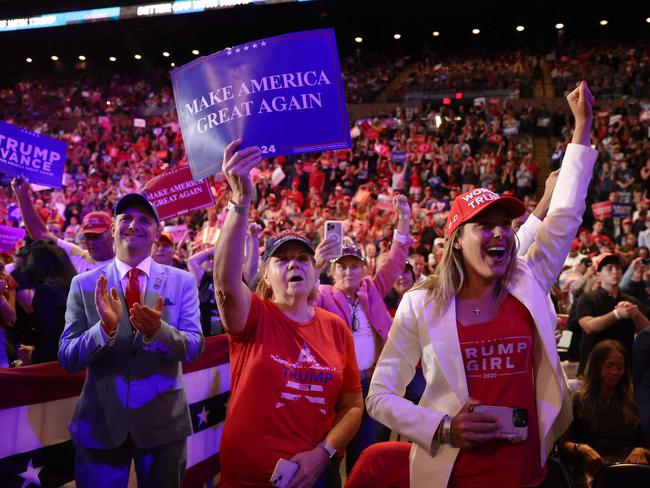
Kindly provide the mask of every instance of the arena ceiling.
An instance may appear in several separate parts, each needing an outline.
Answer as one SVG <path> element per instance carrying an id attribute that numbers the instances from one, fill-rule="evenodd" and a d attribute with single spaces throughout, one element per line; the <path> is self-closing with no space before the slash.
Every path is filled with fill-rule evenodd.
<path id="1" fill-rule="evenodd" d="M 203 13 L 116 21 L 13 32 L 0 32 L 0 37 L 9 48 L 0 51 L 3 78 L 48 67 L 47 60 L 55 53 L 64 64 L 68 60 L 75 60 L 82 50 L 90 59 L 107 61 L 108 56 L 116 56 L 120 60 L 132 59 L 134 53 L 141 53 L 148 62 L 162 66 L 170 61 L 160 56 L 163 51 L 171 52 L 178 65 L 191 60 L 191 50 L 197 49 L 204 54 L 235 44 L 292 31 L 326 27 L 335 27 L 341 56 L 359 48 L 382 52 L 395 49 L 414 50 L 428 42 L 434 50 L 438 46 L 448 49 L 477 46 L 524 47 L 540 52 L 551 48 L 558 42 L 587 41 L 611 38 L 634 39 L 650 37 L 650 7 L 625 0 L 616 2 L 616 7 L 600 7 L 597 2 L 587 6 L 564 1 L 475 2 L 442 0 L 349 0 L 341 1 L 315 0 L 309 2 L 238 6 Z M 49 1 L 0 0 L 0 18 L 4 19 L 91 8 L 157 3 L 162 0 L 136 2 L 132 0 Z M 566 26 L 560 35 L 554 25 L 562 21 Z M 27 55 L 35 60 L 29 67 L 24 66 Z M 525 32 L 515 32 L 515 25 L 525 25 Z M 363 36 L 363 44 L 354 43 L 355 36 Z M 472 28 L 480 28 L 480 35 L 471 34 Z M 603 18 L 610 22 L 604 27 L 598 24 Z M 402 34 L 399 42 L 392 38 L 395 33 Z M 434 29 L 442 34 L 436 38 L 431 35 Z"/>

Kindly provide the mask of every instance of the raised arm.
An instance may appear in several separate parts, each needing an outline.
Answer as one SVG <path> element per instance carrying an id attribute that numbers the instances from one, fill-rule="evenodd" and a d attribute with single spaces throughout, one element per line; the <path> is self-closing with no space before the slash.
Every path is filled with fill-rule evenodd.
<path id="1" fill-rule="evenodd" d="M 33 240 L 48 240 L 56 243 L 58 238 L 48 231 L 46 226 L 37 213 L 29 194 L 30 185 L 27 179 L 22 174 L 19 178 L 12 178 L 11 185 L 18 202 L 22 217 L 27 231 Z"/>
<path id="2" fill-rule="evenodd" d="M 536 233 L 535 241 L 531 244 L 527 257 L 528 264 L 543 289 L 548 292 L 558 276 L 576 232 L 582 221 L 582 215 L 586 206 L 586 196 L 594 165 L 598 152 L 589 146 L 591 129 L 593 98 L 584 80 L 567 98 L 575 119 L 575 127 L 572 142 L 567 149 L 558 178 L 556 189 L 552 195 L 547 216 Z"/>
<path id="3" fill-rule="evenodd" d="M 534 210 L 517 232 L 517 236 L 519 243 L 518 255 L 522 257 L 526 255 L 530 246 L 534 240 L 538 229 L 548 212 L 552 195 L 557 182 L 557 178 L 559 174 L 559 170 L 555 170 L 549 174 L 546 181 L 544 193 Z"/>
<path id="4" fill-rule="evenodd" d="M 394 196 L 393 204 L 398 214 L 398 220 L 397 227 L 389 253 L 388 258 L 377 271 L 372 280 L 383 298 L 391 289 L 393 285 L 404 269 L 408 256 L 409 249 L 413 241 L 410 237 L 410 226 L 411 210 L 406 196 L 402 195 Z"/>
<path id="5" fill-rule="evenodd" d="M 200 285 L 201 280 L 203 276 L 204 270 L 202 266 L 203 263 L 214 256 L 214 247 L 207 250 L 199 252 L 193 255 L 187 260 L 188 270 L 193 274 L 197 284 L 197 286 Z"/>
<path id="6" fill-rule="evenodd" d="M 254 222 L 249 225 L 249 231 L 247 234 L 245 256 L 245 260 L 243 272 L 244 279 L 247 284 L 251 283 L 257 274 L 259 262 L 259 234 L 262 229 L 260 225 Z"/>
<path id="7" fill-rule="evenodd" d="M 225 149 L 223 171 L 232 191 L 232 202 L 235 207 L 229 211 L 219 238 L 215 246 L 213 275 L 216 300 L 224 329 L 231 334 L 237 334 L 242 331 L 245 325 L 251 304 L 250 290 L 242 280 L 242 271 L 244 260 L 244 244 L 248 226 L 248 213 L 252 198 L 252 184 L 250 172 L 262 159 L 259 147 L 251 147 L 238 151 L 243 140 L 237 139 L 229 144 Z"/>

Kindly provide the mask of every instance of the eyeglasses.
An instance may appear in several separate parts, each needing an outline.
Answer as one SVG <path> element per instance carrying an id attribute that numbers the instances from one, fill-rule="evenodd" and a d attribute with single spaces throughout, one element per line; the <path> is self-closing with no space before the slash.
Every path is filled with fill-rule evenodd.
<path id="1" fill-rule="evenodd" d="M 353 332 L 354 332 L 358 331 L 359 327 L 359 322 L 358 311 L 359 305 L 358 298 L 352 306 L 352 321 L 351 328 Z"/>

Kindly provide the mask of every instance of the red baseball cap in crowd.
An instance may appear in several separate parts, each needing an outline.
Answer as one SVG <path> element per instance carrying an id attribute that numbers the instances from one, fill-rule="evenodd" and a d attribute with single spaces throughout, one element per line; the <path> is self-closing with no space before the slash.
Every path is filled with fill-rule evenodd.
<path id="1" fill-rule="evenodd" d="M 82 222 L 82 234 L 100 234 L 109 229 L 112 223 L 112 217 L 107 213 L 99 211 L 94 211 L 85 215 Z"/>
<path id="2" fill-rule="evenodd" d="M 616 264 L 620 267 L 622 266 L 621 260 L 618 255 L 610 253 L 603 253 L 593 258 L 592 262 L 597 272 L 601 271 L 604 266 L 611 263 Z"/>
<path id="3" fill-rule="evenodd" d="M 448 236 L 452 234 L 460 225 L 470 220 L 480 213 L 495 206 L 499 206 L 505 210 L 510 218 L 514 219 L 519 217 L 526 212 L 525 205 L 518 198 L 507 196 L 501 196 L 485 188 L 478 188 L 467 192 L 456 197 L 453 202 L 447 219 L 445 229 Z"/>
<path id="4" fill-rule="evenodd" d="M 581 244 L 579 240 L 578 239 L 574 239 L 572 242 L 571 246 L 571 250 L 578 250 L 581 248 Z"/>

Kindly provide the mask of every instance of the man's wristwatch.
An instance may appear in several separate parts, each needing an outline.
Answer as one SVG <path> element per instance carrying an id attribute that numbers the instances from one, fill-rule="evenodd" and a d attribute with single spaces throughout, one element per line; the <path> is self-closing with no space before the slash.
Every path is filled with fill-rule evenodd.
<path id="1" fill-rule="evenodd" d="M 325 440 L 321 442 L 316 446 L 323 448 L 327 453 L 330 460 L 336 453 L 336 449 L 332 446 Z"/>
<path id="2" fill-rule="evenodd" d="M 241 215 L 247 215 L 249 210 L 249 206 L 247 205 L 237 205 L 231 201 L 229 199 L 227 207 L 228 212 L 233 211 Z"/>

